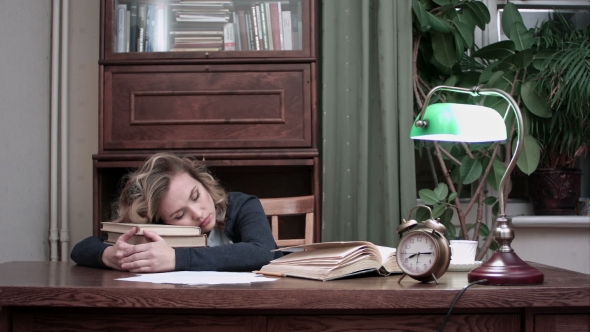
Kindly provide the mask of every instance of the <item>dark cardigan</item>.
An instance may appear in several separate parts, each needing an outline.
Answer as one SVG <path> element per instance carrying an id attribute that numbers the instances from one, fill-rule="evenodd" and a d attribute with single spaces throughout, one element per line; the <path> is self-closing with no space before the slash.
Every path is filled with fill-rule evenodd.
<path id="1" fill-rule="evenodd" d="M 229 192 L 228 197 L 228 206 L 226 214 L 226 223 L 224 232 L 233 243 L 215 247 L 193 248 L 175 248 L 176 258 L 175 271 L 251 271 L 259 269 L 273 259 L 282 256 L 281 252 L 270 252 L 277 248 L 271 232 L 268 220 L 258 198 L 238 192 Z M 71 253 L 71 259 L 79 265 L 100 268 L 108 268 L 102 261 L 103 251 L 109 246 L 100 239 L 91 236 L 76 244 Z"/>

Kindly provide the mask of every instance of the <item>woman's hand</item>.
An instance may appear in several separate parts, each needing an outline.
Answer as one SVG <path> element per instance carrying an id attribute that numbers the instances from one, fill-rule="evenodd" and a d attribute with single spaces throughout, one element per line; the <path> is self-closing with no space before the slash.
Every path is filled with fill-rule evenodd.
<path id="1" fill-rule="evenodd" d="M 122 259 L 128 256 L 134 252 L 133 247 L 135 246 L 126 242 L 138 231 L 137 227 L 133 227 L 119 237 L 114 245 L 110 246 L 103 251 L 102 258 L 103 263 L 109 267 L 113 269 L 120 270 L 125 270 L 122 266 Z"/>
<path id="2" fill-rule="evenodd" d="M 123 256 L 120 262 L 121 269 L 136 273 L 149 272 L 160 272 L 173 271 L 175 267 L 175 250 L 166 243 L 164 239 L 154 232 L 144 230 L 144 236 L 153 242 L 136 245 L 131 245 L 131 249 L 123 245 Z M 120 238 L 126 235 L 125 232 Z"/>

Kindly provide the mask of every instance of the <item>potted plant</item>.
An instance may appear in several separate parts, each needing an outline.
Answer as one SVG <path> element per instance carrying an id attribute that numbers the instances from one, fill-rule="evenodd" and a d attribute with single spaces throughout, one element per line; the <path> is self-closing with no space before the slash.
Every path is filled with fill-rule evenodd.
<path id="1" fill-rule="evenodd" d="M 579 157 L 586 153 L 590 140 L 590 127 L 588 123 L 590 117 L 590 28 L 576 29 L 570 21 L 557 12 L 556 20 L 550 20 L 543 23 L 539 30 L 540 61 L 535 62 L 539 72 L 532 80 L 536 89 L 548 93 L 549 103 L 553 114 L 551 119 L 533 118 L 533 133 L 540 143 L 542 148 L 540 168 L 529 176 L 529 190 L 536 214 L 553 214 L 566 215 L 575 214 L 580 195 L 581 179 L 581 171 L 579 167 Z"/>
<path id="2" fill-rule="evenodd" d="M 501 24 L 510 40 L 498 42 L 480 49 L 473 42 L 473 33 L 476 26 L 484 30 L 490 19 L 488 9 L 481 1 L 457 0 L 414 0 L 414 93 L 416 115 L 421 109 L 427 92 L 433 87 L 441 84 L 468 87 L 479 85 L 501 89 L 511 94 L 518 103 L 527 123 L 530 117 L 550 118 L 552 114 L 548 102 L 548 96 L 538 92 L 528 79 L 539 72 L 532 64 L 539 50 L 538 40 L 533 31 L 526 29 L 518 11 L 512 3 L 507 3 Z M 500 180 L 512 155 L 515 133 L 511 111 L 507 116 L 508 141 L 486 144 L 449 144 L 416 142 L 416 149 L 427 158 L 432 150 L 434 157 L 421 160 L 433 159 L 432 166 L 440 168 L 443 177 L 442 181 L 436 180 L 435 189 L 423 189 L 419 191 L 420 198 L 427 204 L 433 206 L 433 215 L 446 225 L 449 239 L 457 238 L 478 240 L 480 236 L 488 239 L 478 252 L 477 259 L 481 259 L 489 247 L 494 248 L 487 226 L 482 222 L 485 205 L 492 205 L 497 213 L 497 198 L 485 190 L 489 188 L 497 191 Z M 517 165 L 524 174 L 531 174 L 537 167 L 540 156 L 540 146 L 527 125 L 522 153 Z M 489 106 L 504 114 L 507 110 L 507 102 L 498 98 L 480 98 L 449 94 L 437 97 L 448 102 L 459 102 Z M 471 198 L 467 205 L 462 205 L 459 199 L 462 190 L 472 186 L 476 188 L 470 194 Z M 473 207 L 477 207 L 475 220 L 468 222 L 467 215 Z M 451 219 L 456 212 L 460 228 L 456 231 Z M 507 192 L 501 193 L 506 199 L 510 186 L 506 186 Z"/>

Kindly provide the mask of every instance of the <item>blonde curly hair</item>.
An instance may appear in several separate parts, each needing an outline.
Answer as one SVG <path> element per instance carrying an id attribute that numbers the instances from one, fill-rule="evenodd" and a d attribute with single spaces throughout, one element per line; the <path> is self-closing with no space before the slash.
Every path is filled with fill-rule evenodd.
<path id="1" fill-rule="evenodd" d="M 225 223 L 225 216 L 227 209 L 227 199 L 226 192 L 220 184 L 209 172 L 205 165 L 194 159 L 183 157 L 170 153 L 158 153 L 153 155 L 137 170 L 129 174 L 125 178 L 126 182 L 116 203 L 116 215 L 113 222 L 121 222 L 142 224 L 149 223 L 162 223 L 159 210 L 161 201 L 169 189 L 171 177 L 179 173 L 185 172 L 201 183 L 211 196 L 215 206 L 217 227 L 223 227 Z"/>

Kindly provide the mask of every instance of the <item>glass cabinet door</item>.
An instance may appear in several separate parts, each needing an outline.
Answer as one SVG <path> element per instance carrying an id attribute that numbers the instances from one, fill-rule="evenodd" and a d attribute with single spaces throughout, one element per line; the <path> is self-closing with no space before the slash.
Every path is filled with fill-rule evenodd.
<path id="1" fill-rule="evenodd" d="M 267 1 L 232 0 L 205 1 L 201 0 L 107 0 L 105 31 L 112 30 L 112 34 L 105 34 L 105 59 L 143 59 L 199 57 L 199 53 L 206 53 L 207 57 L 293 57 L 310 56 L 310 13 L 309 2 L 305 0 Z"/>

